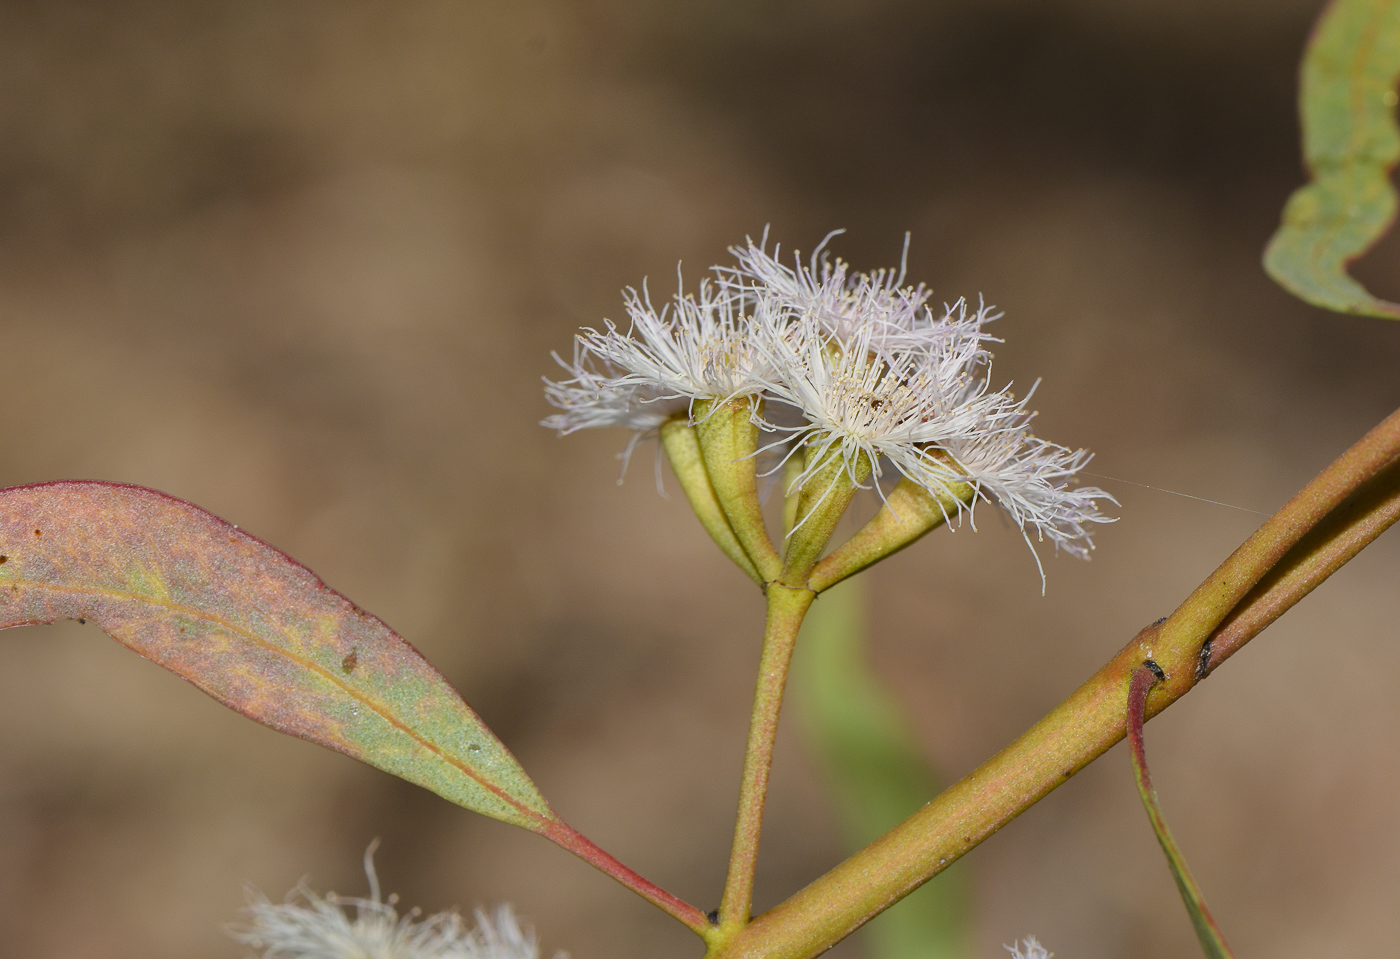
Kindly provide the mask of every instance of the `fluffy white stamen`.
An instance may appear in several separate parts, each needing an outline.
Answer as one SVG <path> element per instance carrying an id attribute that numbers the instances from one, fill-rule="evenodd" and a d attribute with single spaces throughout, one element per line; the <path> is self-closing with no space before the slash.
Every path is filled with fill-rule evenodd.
<path id="1" fill-rule="evenodd" d="M 544 423 L 563 432 L 594 425 L 627 425 L 642 435 L 691 402 L 749 396 L 764 399 L 761 447 L 768 450 L 804 444 L 810 453 L 795 485 L 804 485 L 837 454 L 854 482 L 862 457 L 870 462 L 875 487 L 888 466 L 939 496 L 970 484 L 977 502 L 994 502 L 1007 510 L 1031 545 L 1031 535 L 1083 558 L 1092 547 L 1091 525 L 1110 521 L 1096 506 L 1113 498 L 1098 488 L 1069 485 L 1091 456 L 1036 437 L 1029 427 L 1035 414 L 1006 389 L 992 389 L 986 325 L 999 316 L 981 302 L 974 310 L 962 299 L 937 314 L 928 307 L 930 292 L 923 286 L 905 286 L 904 269 L 859 273 L 824 253 L 830 234 L 805 265 L 797 258 L 790 267 L 768 252 L 764 240 L 731 249 L 736 265 L 715 267 L 715 283 L 702 283 L 696 295 L 678 294 L 658 313 L 644 294 L 626 294 L 631 326 L 625 335 L 613 326 L 581 333 L 569 381 L 547 384 L 549 400 L 564 411 Z"/>
<path id="2" fill-rule="evenodd" d="M 229 927 L 228 933 L 238 942 L 258 949 L 261 959 L 540 959 L 534 932 L 522 928 L 508 905 L 500 905 L 491 916 L 477 909 L 472 928 L 454 911 L 420 918 L 416 909 L 400 917 L 393 896 L 382 902 L 372 862 L 373 846 L 366 854 L 366 870 L 371 888 L 371 899 L 319 896 L 302 884 L 284 904 L 273 904 L 258 893 L 250 893 L 245 923 Z M 567 959 L 561 952 L 555 959 Z"/>
<path id="3" fill-rule="evenodd" d="M 766 241 L 756 245 L 750 239 L 745 247 L 730 248 L 738 266 L 714 268 L 726 289 L 733 295 L 776 301 L 788 309 L 821 325 L 827 332 L 844 341 L 862 327 L 879 326 L 892 330 L 911 329 L 923 314 L 930 292 L 924 287 L 901 289 L 902 273 L 897 276 L 891 271 L 879 270 L 871 274 L 850 274 L 849 265 L 838 258 L 833 261 L 825 255 L 826 244 L 843 230 L 830 232 L 812 255 L 809 267 L 788 267 L 779 261 L 777 247 L 771 256 L 765 251 Z"/>
<path id="4" fill-rule="evenodd" d="M 1038 941 L 1035 936 L 1027 936 L 1021 942 L 1002 947 L 1011 955 L 1012 959 L 1053 959 L 1054 954 L 1048 952 Z"/>
<path id="5" fill-rule="evenodd" d="M 702 282 L 697 295 L 678 294 L 658 313 L 645 291 L 626 290 L 625 300 L 631 326 L 624 336 L 609 322 L 604 331 L 586 330 L 578 337 L 587 351 L 626 373 L 618 381 L 656 390 L 661 394 L 691 400 L 724 400 L 758 393 L 763 387 L 754 376 L 761 357 L 754 351 L 750 331 L 755 319 L 740 312 L 741 304 L 712 283 Z"/>
<path id="6" fill-rule="evenodd" d="M 547 400 L 561 412 L 546 418 L 541 424 L 565 436 L 580 429 L 621 426 L 634 430 L 639 436 L 649 434 L 667 420 L 688 407 L 689 400 L 672 394 L 657 386 L 624 374 L 605 360 L 597 357 L 581 339 L 576 341 L 573 360 L 569 362 L 555 354 L 555 360 L 572 376 L 560 381 L 544 380 Z"/>

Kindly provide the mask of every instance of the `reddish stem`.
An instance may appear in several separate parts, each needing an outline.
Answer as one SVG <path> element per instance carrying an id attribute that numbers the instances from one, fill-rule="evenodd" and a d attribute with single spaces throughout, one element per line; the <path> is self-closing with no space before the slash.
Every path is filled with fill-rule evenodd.
<path id="1" fill-rule="evenodd" d="M 557 820 L 546 825 L 540 832 L 544 836 L 606 874 L 674 917 L 708 940 L 713 928 L 705 914 L 698 908 L 682 900 L 641 876 L 566 823 Z"/>
<path id="2" fill-rule="evenodd" d="M 1146 760 L 1143 733 L 1147 698 L 1151 689 L 1162 680 L 1159 667 L 1150 659 L 1134 671 L 1130 680 L 1127 708 L 1127 730 L 1139 792 L 1148 815 L 1206 955 L 1212 958 L 1233 959 L 1233 954 L 1205 901 L 1165 821 L 1150 776 Z"/>

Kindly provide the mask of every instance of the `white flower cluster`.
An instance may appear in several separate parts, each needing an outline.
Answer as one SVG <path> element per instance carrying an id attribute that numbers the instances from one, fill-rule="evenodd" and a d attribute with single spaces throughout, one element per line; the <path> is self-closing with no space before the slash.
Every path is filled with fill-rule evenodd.
<path id="1" fill-rule="evenodd" d="M 751 398 L 754 420 L 769 438 L 766 448 L 788 455 L 805 446 L 807 468 L 795 481 L 800 487 L 833 455 L 840 455 L 853 482 L 862 456 L 870 463 L 876 487 L 886 466 L 944 500 L 955 499 L 955 487 L 966 484 L 976 492 L 972 502 L 994 501 L 1004 507 L 1029 539 L 1029 530 L 1080 557 L 1092 547 L 1088 525 L 1108 521 L 1096 508 L 1097 501 L 1113 499 L 1098 488 L 1069 485 L 1091 456 L 1036 437 L 1030 430 L 1029 394 L 1018 401 L 1007 389 L 992 389 L 986 324 L 1000 315 L 960 300 L 938 314 L 929 308 L 927 288 L 904 285 L 904 269 L 853 274 L 845 262 L 824 255 L 825 239 L 807 263 L 782 264 L 776 248 L 769 254 L 764 241 L 732 249 L 736 265 L 717 267 L 694 295 L 680 292 L 658 312 L 645 292 L 627 291 L 628 328 L 585 329 L 577 338 L 572 362 L 557 358 L 570 375 L 560 382 L 546 381 L 547 399 L 561 411 L 542 423 L 565 434 L 587 427 L 618 425 L 635 430 L 634 442 L 676 415 L 693 415 L 697 402 Z"/>
<path id="2" fill-rule="evenodd" d="M 366 854 L 366 871 L 371 885 L 371 899 L 343 898 L 330 894 L 322 898 L 301 884 L 287 903 L 273 904 L 259 894 L 250 892 L 246 923 L 229 927 L 228 933 L 238 942 L 258 949 L 261 959 L 539 959 L 539 950 L 533 932 L 521 928 L 509 905 L 502 904 L 490 916 L 480 910 L 475 911 L 475 927 L 469 927 L 455 911 L 419 918 L 417 909 L 400 917 L 392 895 L 387 902 L 380 899 L 378 883 L 371 860 L 372 851 Z M 555 959 L 567 959 L 561 952 Z M 354 909 L 353 917 L 345 907 Z"/>
<path id="3" fill-rule="evenodd" d="M 1053 953 L 1048 953 L 1034 936 L 1028 936 L 1019 943 L 1002 947 L 1010 953 L 1013 959 L 1053 959 Z"/>

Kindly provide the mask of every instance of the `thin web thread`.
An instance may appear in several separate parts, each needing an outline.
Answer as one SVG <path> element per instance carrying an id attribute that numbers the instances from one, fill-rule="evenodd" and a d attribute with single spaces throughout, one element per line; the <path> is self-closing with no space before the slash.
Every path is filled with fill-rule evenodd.
<path id="1" fill-rule="evenodd" d="M 1092 472 L 1085 470 L 1079 470 L 1081 474 L 1101 479 L 1124 483 L 1146 489 L 1158 491 L 1202 502 L 1263 516 L 1272 515 L 1267 512 L 1223 502 L 1213 500 L 1164 488 L 1127 480 L 1120 478 Z"/>

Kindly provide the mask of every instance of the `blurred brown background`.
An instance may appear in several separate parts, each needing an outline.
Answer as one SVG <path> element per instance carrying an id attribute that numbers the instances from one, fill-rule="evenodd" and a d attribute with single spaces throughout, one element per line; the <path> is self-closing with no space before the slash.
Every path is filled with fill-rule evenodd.
<path id="1" fill-rule="evenodd" d="M 760 598 L 707 541 L 679 498 L 656 496 L 649 446 L 615 486 L 621 434 L 550 436 L 538 381 L 577 326 L 619 316 L 623 285 L 671 289 L 678 258 L 692 278 L 765 223 L 785 246 L 809 249 L 831 227 L 849 228 L 835 250 L 862 268 L 892 264 L 912 229 L 911 272 L 945 298 L 982 293 L 1005 310 L 996 374 L 1025 388 L 1042 374 L 1040 432 L 1097 451 L 1096 472 L 1269 511 L 1400 401 L 1400 325 L 1324 314 L 1291 300 L 1263 277 L 1257 258 L 1299 173 L 1293 105 L 1296 60 L 1317 4 L 1309 0 L 650 2 L 645 1 L 0 3 L 0 485 L 82 476 L 147 484 L 195 501 L 280 546 L 393 625 L 446 672 L 524 762 L 563 816 L 648 876 L 708 909 L 719 898 L 761 619 Z M 250 882 L 275 899 L 305 875 L 315 888 L 362 894 L 361 850 L 378 835 L 383 884 L 429 910 L 509 900 L 538 927 L 545 949 L 588 959 L 699 955 L 691 934 L 544 841 L 464 812 L 372 769 L 248 723 L 90 629 L 68 626 L 7 632 L 0 647 L 0 954 L 18 957 L 232 958 L 245 953 L 222 936 Z M 1387 955 L 1400 935 L 1400 829 L 1395 825 L 1400 540 L 1390 534 L 1149 729 L 1165 809 L 1233 943 L 1246 956 Z M 962 775 L 1054 704 L 1144 624 L 1168 612 L 1262 517 L 1097 479 L 1124 503 L 1091 564 L 1047 557 L 1048 595 L 1017 533 L 986 515 L 981 533 L 937 534 L 871 574 L 876 664 L 909 701 L 929 750 L 948 776 Z M 1190 956 L 1192 935 L 1142 814 L 1121 747 L 972 854 L 979 958 L 1032 931 L 1064 959 Z M 772 905 L 840 857 L 834 825 L 796 737 L 781 742 L 758 903 Z M 1358 271 L 1380 293 L 1400 296 L 1400 240 L 1380 248 Z"/>

